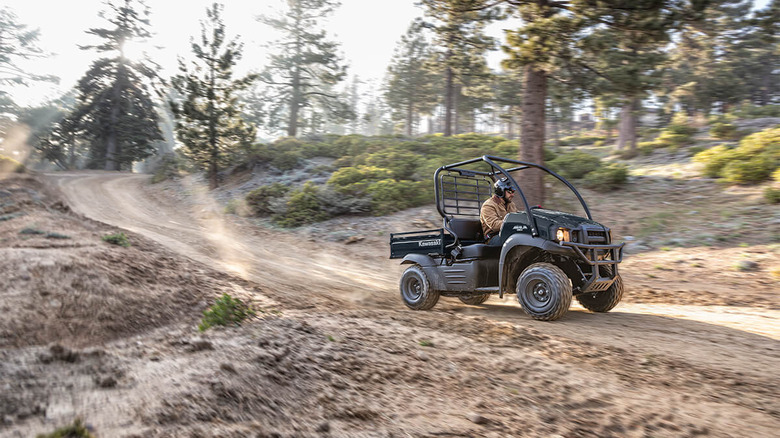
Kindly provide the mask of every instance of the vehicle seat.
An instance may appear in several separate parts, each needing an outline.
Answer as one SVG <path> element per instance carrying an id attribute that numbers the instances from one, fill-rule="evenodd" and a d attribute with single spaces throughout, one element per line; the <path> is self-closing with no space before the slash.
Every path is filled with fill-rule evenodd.
<path id="1" fill-rule="evenodd" d="M 473 219 L 451 218 L 448 223 L 448 227 L 463 243 L 484 242 L 484 238 L 482 234 L 482 229 L 481 222 L 477 219 Z"/>

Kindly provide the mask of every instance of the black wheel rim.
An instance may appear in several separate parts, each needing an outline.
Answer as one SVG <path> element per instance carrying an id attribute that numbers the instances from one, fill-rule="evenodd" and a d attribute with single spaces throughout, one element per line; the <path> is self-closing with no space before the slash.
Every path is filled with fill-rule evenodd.
<path id="1" fill-rule="evenodd" d="M 404 295 L 409 302 L 414 302 L 418 301 L 421 297 L 423 293 L 423 285 L 421 280 L 417 276 L 411 275 L 404 280 L 403 285 L 403 291 Z"/>
<path id="2" fill-rule="evenodd" d="M 551 289 L 547 282 L 537 279 L 535 279 L 528 282 L 523 291 L 523 301 L 529 310 L 535 312 L 542 312 L 548 309 L 553 303 L 553 298 Z"/>

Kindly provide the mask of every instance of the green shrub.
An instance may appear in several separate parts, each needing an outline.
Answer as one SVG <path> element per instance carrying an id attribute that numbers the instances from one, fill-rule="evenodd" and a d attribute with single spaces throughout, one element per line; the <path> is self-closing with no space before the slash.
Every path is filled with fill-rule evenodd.
<path id="1" fill-rule="evenodd" d="M 279 225 L 285 227 L 294 227 L 322 221 L 329 218 L 325 205 L 320 196 L 320 189 L 311 182 L 307 182 L 300 190 L 293 191 L 286 203 L 286 211 L 277 213 L 273 217 L 273 221 Z"/>
<path id="2" fill-rule="evenodd" d="M 211 327 L 218 325 L 223 326 L 233 325 L 239 326 L 242 321 L 251 316 L 255 315 L 254 311 L 239 299 L 232 297 L 226 293 L 219 297 L 210 308 L 204 311 L 202 320 L 198 327 L 200 331 L 204 331 Z"/>
<path id="3" fill-rule="evenodd" d="M 255 160 L 266 163 L 275 168 L 284 171 L 293 169 L 298 165 L 302 157 L 302 151 L 304 148 L 304 143 L 297 139 L 290 137 L 284 137 L 270 144 L 259 145 L 253 146 L 253 160 Z"/>
<path id="4" fill-rule="evenodd" d="M 704 151 L 708 148 L 704 146 L 692 146 L 687 149 L 688 154 L 692 157 L 699 153 Z"/>
<path id="5" fill-rule="evenodd" d="M 575 136 L 570 136 L 564 137 L 560 139 L 560 144 L 564 146 L 578 146 L 591 145 L 598 141 L 604 142 L 607 138 L 604 136 Z"/>
<path id="6" fill-rule="evenodd" d="M 131 245 L 128 238 L 123 232 L 116 233 L 102 236 L 102 240 L 106 242 L 124 247 L 130 247 Z"/>
<path id="7" fill-rule="evenodd" d="M 68 239 L 72 238 L 70 236 L 59 233 L 53 232 L 48 232 L 45 237 L 47 238 L 54 239 Z"/>
<path id="8" fill-rule="evenodd" d="M 752 183 L 767 180 L 780 165 L 780 128 L 772 128 L 751 135 L 744 138 L 740 141 L 739 146 L 733 149 L 729 149 L 721 145 L 699 153 L 694 156 L 694 161 L 704 164 L 704 174 L 711 177 L 724 177 L 727 181 L 735 183 Z"/>
<path id="9" fill-rule="evenodd" d="M 175 178 L 179 176 L 182 165 L 181 160 L 175 153 L 167 153 L 161 157 L 156 166 L 151 181 L 152 184 L 156 184 L 165 180 Z"/>
<path id="10" fill-rule="evenodd" d="M 608 166 L 604 166 L 589 173 L 584 180 L 584 186 L 599 191 L 606 191 L 616 189 L 626 183 L 628 175 L 628 169 L 626 166 L 619 164 L 612 164 Z"/>
<path id="11" fill-rule="evenodd" d="M 775 189 L 771 187 L 767 187 L 763 193 L 764 198 L 771 204 L 776 204 L 780 203 L 780 189 Z"/>
<path id="12" fill-rule="evenodd" d="M 673 116 L 672 123 L 661 131 L 660 135 L 655 140 L 656 142 L 661 143 L 673 149 L 675 149 L 692 142 L 693 136 L 698 131 L 695 127 L 688 125 L 687 116 L 683 113 L 678 113 Z"/>
<path id="13" fill-rule="evenodd" d="M 654 151 L 660 147 L 664 147 L 665 145 L 661 143 L 654 141 L 649 141 L 647 142 L 638 142 L 637 148 L 642 155 L 651 155 Z"/>
<path id="14" fill-rule="evenodd" d="M 19 162 L 18 161 L 6 156 L 0 155 L 0 173 L 13 173 L 11 172 L 20 173 L 25 173 L 26 169 L 24 165 Z"/>
<path id="15" fill-rule="evenodd" d="M 40 434 L 36 435 L 36 438 L 94 438 L 94 435 L 90 433 L 86 426 L 83 423 L 81 419 L 77 418 L 71 424 L 57 429 L 53 432 L 49 434 Z"/>
<path id="16" fill-rule="evenodd" d="M 769 157 L 762 154 L 745 161 L 731 161 L 724 166 L 721 171 L 721 176 L 727 181 L 733 183 L 742 184 L 755 183 L 763 181 L 769 178 L 773 169 L 773 164 Z"/>
<path id="17" fill-rule="evenodd" d="M 780 182 L 780 168 L 779 166 L 772 174 L 772 179 L 776 181 Z"/>
<path id="18" fill-rule="evenodd" d="M 338 192 L 346 194 L 363 194 L 370 183 L 386 179 L 392 178 L 392 170 L 372 166 L 366 166 L 361 165 L 354 167 L 344 167 L 333 173 L 327 183 L 334 188 Z"/>
<path id="19" fill-rule="evenodd" d="M 735 139 L 738 137 L 738 131 L 736 126 L 732 124 L 726 123 L 717 122 L 712 125 L 709 131 L 711 137 L 724 140 Z"/>
<path id="20" fill-rule="evenodd" d="M 601 166 L 601 162 L 599 158 L 584 152 L 577 150 L 571 152 L 559 155 L 548 163 L 550 168 L 568 179 L 579 179 L 591 172 L 597 169 Z"/>
<path id="21" fill-rule="evenodd" d="M 391 171 L 391 176 L 395 179 L 410 179 L 415 172 L 419 164 L 420 159 L 419 155 L 408 152 L 399 152 L 391 150 L 389 151 L 384 151 L 371 154 L 366 158 L 365 164 L 373 167 L 387 169 Z"/>
<path id="22" fill-rule="evenodd" d="M 775 117 L 780 117 L 780 105 L 772 105 L 758 106 L 747 103 L 739 106 L 737 109 L 733 111 L 733 115 L 739 118 L 752 118 Z"/>
<path id="23" fill-rule="evenodd" d="M 703 164 L 704 166 L 703 172 L 705 176 L 713 178 L 719 177 L 722 169 L 732 158 L 733 154 L 732 150 L 723 145 L 719 145 L 698 153 L 693 156 L 693 161 Z"/>
<path id="24" fill-rule="evenodd" d="M 371 197 L 371 212 L 375 215 L 383 215 L 431 202 L 433 198 L 432 189 L 432 184 L 427 181 L 414 182 L 406 180 L 398 181 L 390 179 L 386 179 L 371 184 L 366 191 Z"/>
<path id="25" fill-rule="evenodd" d="M 282 198 L 289 190 L 288 186 L 278 183 L 273 183 L 273 184 L 261 186 L 247 194 L 245 200 L 252 213 L 257 216 L 267 216 L 275 212 L 271 207 L 271 201 L 273 200 Z"/>

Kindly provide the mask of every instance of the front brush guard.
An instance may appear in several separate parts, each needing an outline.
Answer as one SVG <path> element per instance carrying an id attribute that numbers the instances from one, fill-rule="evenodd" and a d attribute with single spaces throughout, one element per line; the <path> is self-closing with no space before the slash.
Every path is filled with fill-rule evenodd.
<path id="1" fill-rule="evenodd" d="M 592 267 L 590 275 L 580 289 L 580 293 L 606 291 L 611 287 L 618 275 L 617 264 L 622 262 L 622 253 L 625 243 L 615 244 L 590 244 L 571 242 L 560 242 L 561 245 L 572 248 L 580 259 Z M 600 274 L 599 266 L 610 266 L 611 277 L 605 277 Z"/>

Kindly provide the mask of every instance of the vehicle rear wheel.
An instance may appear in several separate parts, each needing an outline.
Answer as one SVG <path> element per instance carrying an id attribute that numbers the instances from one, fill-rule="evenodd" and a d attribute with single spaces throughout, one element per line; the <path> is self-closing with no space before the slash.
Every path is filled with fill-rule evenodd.
<path id="1" fill-rule="evenodd" d="M 465 304 L 472 305 L 478 305 L 483 303 L 488 300 L 490 294 L 481 294 L 483 295 L 461 296 L 459 297 L 460 301 Z"/>
<path id="2" fill-rule="evenodd" d="M 400 281 L 400 288 L 401 296 L 406 306 L 413 310 L 429 310 L 436 304 L 439 298 L 439 292 L 432 289 L 429 281 L 423 269 L 418 265 L 412 265 L 404 271 Z"/>
<path id="3" fill-rule="evenodd" d="M 524 310 L 534 319 L 549 321 L 560 319 L 567 311 L 570 306 L 572 297 L 572 288 L 570 280 L 562 270 L 556 266 L 549 263 L 535 263 L 526 268 L 518 278 L 516 291 L 518 299 Z"/>
<path id="4" fill-rule="evenodd" d="M 593 312 L 607 312 L 615 307 L 622 299 L 624 289 L 621 276 L 618 274 L 613 284 L 605 291 L 581 294 L 576 296 L 577 301 L 585 308 Z"/>

